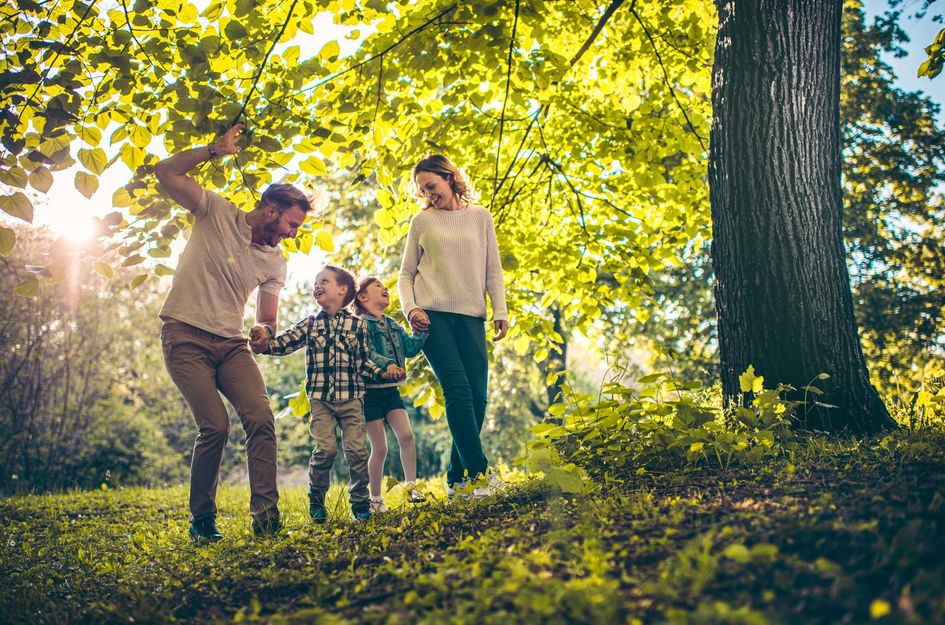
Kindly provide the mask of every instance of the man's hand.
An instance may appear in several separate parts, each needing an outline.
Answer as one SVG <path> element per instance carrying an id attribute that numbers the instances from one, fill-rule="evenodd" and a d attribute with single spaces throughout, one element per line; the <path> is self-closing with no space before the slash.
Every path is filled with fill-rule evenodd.
<path id="1" fill-rule="evenodd" d="M 395 364 L 392 364 L 387 367 L 385 371 L 381 376 L 382 378 L 392 380 L 397 380 L 402 379 L 406 377 L 405 369 L 400 367 Z"/>
<path id="2" fill-rule="evenodd" d="M 495 320 L 494 323 L 495 334 L 492 339 L 494 342 L 500 340 L 505 337 L 509 327 L 509 322 L 505 320 Z"/>
<path id="3" fill-rule="evenodd" d="M 256 325 L 250 331 L 250 338 L 249 342 L 253 352 L 258 354 L 267 350 L 269 342 L 272 337 L 272 331 L 268 326 L 260 325 Z"/>
<path id="4" fill-rule="evenodd" d="M 213 145 L 214 150 L 218 156 L 230 155 L 239 152 L 241 148 L 238 144 L 239 139 L 242 132 L 246 125 L 240 122 L 236 124 L 219 137 Z"/>

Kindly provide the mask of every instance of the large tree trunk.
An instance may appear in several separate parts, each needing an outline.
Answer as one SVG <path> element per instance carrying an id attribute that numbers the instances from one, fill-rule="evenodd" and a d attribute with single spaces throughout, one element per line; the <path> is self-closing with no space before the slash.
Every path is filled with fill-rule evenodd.
<path id="1" fill-rule="evenodd" d="M 875 432 L 895 425 L 869 379 L 857 331 L 841 232 L 842 215 L 839 99 L 841 0 L 717 0 L 719 23 L 715 59 L 709 177 L 714 236 L 713 249 L 723 393 L 727 402 L 741 399 L 739 376 L 751 364 L 769 385 L 784 383 L 799 388 L 813 383 L 826 391 L 825 397 L 807 396 L 838 408 L 799 410 L 800 426 L 828 431 Z M 820 372 L 830 374 L 829 380 L 814 380 Z"/>

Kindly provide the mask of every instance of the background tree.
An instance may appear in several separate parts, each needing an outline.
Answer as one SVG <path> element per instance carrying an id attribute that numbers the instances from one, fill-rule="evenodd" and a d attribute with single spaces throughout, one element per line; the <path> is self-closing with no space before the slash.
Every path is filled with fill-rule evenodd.
<path id="1" fill-rule="evenodd" d="M 805 426 L 830 431 L 874 432 L 894 424 L 869 379 L 857 332 L 842 239 L 840 132 L 840 34 L 842 2 L 794 2 L 728 3 L 721 5 L 714 73 L 713 109 L 717 120 L 712 129 L 709 176 L 713 218 L 713 257 L 723 393 L 731 401 L 737 401 L 745 390 L 738 377 L 751 364 L 770 381 L 792 385 L 799 394 L 821 374 L 829 374 L 827 398 L 836 406 L 807 413 Z"/>

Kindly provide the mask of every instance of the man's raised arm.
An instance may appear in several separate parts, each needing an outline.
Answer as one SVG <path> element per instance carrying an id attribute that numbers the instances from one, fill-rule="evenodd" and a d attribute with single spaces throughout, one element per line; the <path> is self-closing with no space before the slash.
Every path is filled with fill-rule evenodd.
<path id="1" fill-rule="evenodd" d="M 237 141 L 244 125 L 238 122 L 211 145 L 196 148 L 175 154 L 155 164 L 155 173 L 161 185 L 168 195 L 181 206 L 190 212 L 197 208 L 204 190 L 187 174 L 196 166 L 215 157 L 234 154 L 240 150 Z"/>

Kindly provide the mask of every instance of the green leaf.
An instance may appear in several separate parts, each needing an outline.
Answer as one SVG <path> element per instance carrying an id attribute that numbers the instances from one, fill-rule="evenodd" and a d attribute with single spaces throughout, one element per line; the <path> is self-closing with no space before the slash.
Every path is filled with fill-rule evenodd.
<path id="1" fill-rule="evenodd" d="M 86 197 L 90 199 L 97 190 L 99 185 L 99 181 L 96 175 L 80 171 L 75 173 L 75 179 L 74 184 L 76 189 Z"/>
<path id="2" fill-rule="evenodd" d="M 876 599 L 871 602 L 870 607 L 870 618 L 876 620 L 886 616 L 892 612 L 891 606 L 887 601 L 880 599 Z"/>
<path id="3" fill-rule="evenodd" d="M 91 149 L 80 149 L 78 152 L 78 158 L 81 164 L 94 174 L 99 175 L 103 173 L 108 163 L 107 157 L 104 151 L 100 148 L 95 148 Z"/>
<path id="4" fill-rule="evenodd" d="M 334 242 L 330 233 L 324 229 L 320 229 L 316 235 L 315 241 L 319 248 L 329 253 L 335 250 Z"/>
<path id="5" fill-rule="evenodd" d="M 323 176 L 327 175 L 328 171 L 326 166 L 322 159 L 313 155 L 298 164 L 302 171 L 316 176 Z"/>
<path id="6" fill-rule="evenodd" d="M 114 277 L 114 272 L 113 268 L 109 265 L 103 262 L 98 261 L 93 264 L 93 269 L 100 275 L 109 280 L 112 280 Z"/>
<path id="7" fill-rule="evenodd" d="M 16 233 L 12 228 L 0 227 L 0 256 L 9 256 L 12 252 L 16 243 Z"/>
<path id="8" fill-rule="evenodd" d="M 37 296 L 39 288 L 39 280 L 33 277 L 29 277 L 15 287 L 14 292 L 16 294 L 28 298 L 33 298 Z"/>
<path id="9" fill-rule="evenodd" d="M 35 189 L 44 193 L 48 192 L 52 185 L 53 181 L 53 177 L 50 171 L 46 167 L 40 166 L 29 175 L 29 184 Z"/>
<path id="10" fill-rule="evenodd" d="M 13 167 L 0 169 L 0 181 L 8 185 L 21 188 L 25 188 L 28 182 L 28 173 L 21 167 L 15 166 Z"/>
<path id="11" fill-rule="evenodd" d="M 749 551 L 743 544 L 737 543 L 728 545 L 722 552 L 722 556 L 740 563 L 747 563 L 752 559 Z"/>
<path id="12" fill-rule="evenodd" d="M 764 376 L 755 376 L 755 371 L 753 365 L 749 365 L 748 369 L 744 373 L 739 376 L 740 388 L 743 393 L 760 393 L 763 389 Z"/>
<path id="13" fill-rule="evenodd" d="M 137 275 L 130 283 L 130 289 L 134 289 L 141 285 L 148 277 L 148 274 L 143 273 Z"/>
<path id="14" fill-rule="evenodd" d="M 33 217 L 33 205 L 24 193 L 17 191 L 10 195 L 0 196 L 0 209 L 12 216 L 23 220 L 32 223 Z"/>
<path id="15" fill-rule="evenodd" d="M 158 264 L 155 268 L 155 274 L 159 276 L 164 276 L 173 275 L 175 272 L 175 270 L 163 264 Z"/>
<path id="16" fill-rule="evenodd" d="M 340 46 L 338 42 L 333 39 L 324 45 L 318 54 L 319 58 L 329 61 L 336 59 L 340 54 Z"/>

